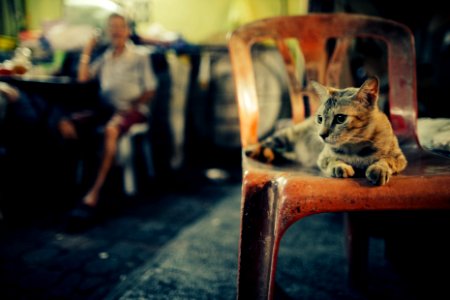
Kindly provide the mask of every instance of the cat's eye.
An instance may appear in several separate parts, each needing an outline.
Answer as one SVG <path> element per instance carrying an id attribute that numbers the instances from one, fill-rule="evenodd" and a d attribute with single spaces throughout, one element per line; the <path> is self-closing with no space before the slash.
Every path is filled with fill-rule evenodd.
<path id="1" fill-rule="evenodd" d="M 347 117 L 346 115 L 341 114 L 337 114 L 335 117 L 335 121 L 337 124 L 341 124 L 345 122 Z"/>
<path id="2" fill-rule="evenodd" d="M 317 123 L 320 124 L 321 124 L 323 120 L 321 115 L 317 115 Z"/>

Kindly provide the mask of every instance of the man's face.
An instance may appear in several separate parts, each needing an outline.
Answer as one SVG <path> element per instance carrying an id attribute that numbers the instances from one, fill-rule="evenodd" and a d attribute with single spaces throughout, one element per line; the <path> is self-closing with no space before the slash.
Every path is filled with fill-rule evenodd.
<path id="1" fill-rule="evenodd" d="M 119 17 L 111 17 L 108 22 L 107 31 L 112 45 L 116 47 L 119 46 L 123 46 L 129 38 L 130 32 L 129 28 L 126 22 L 123 18 Z"/>

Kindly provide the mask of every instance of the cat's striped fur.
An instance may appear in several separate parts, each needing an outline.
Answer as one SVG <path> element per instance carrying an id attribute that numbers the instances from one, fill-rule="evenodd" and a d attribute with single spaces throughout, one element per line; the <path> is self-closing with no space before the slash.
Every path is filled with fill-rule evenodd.
<path id="1" fill-rule="evenodd" d="M 383 185 L 387 183 L 392 175 L 401 171 L 406 167 L 407 161 L 398 144 L 397 140 L 387 116 L 378 109 L 379 80 L 375 77 L 369 77 L 360 88 L 352 88 L 338 89 L 324 86 L 316 82 L 311 82 L 322 103 L 315 114 L 300 124 L 287 127 L 278 131 L 258 144 L 247 149 L 246 153 L 251 157 L 268 162 L 275 162 L 280 159 L 285 159 L 297 161 L 307 166 L 317 165 L 326 176 L 343 178 L 355 176 L 355 171 L 362 171 L 370 182 L 376 185 Z"/>

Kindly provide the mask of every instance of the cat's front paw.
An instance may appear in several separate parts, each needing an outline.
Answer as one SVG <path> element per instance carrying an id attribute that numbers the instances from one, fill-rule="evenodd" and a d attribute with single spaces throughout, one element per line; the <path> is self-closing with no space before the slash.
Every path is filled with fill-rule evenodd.
<path id="1" fill-rule="evenodd" d="M 260 155 L 261 151 L 261 145 L 259 144 L 254 144 L 256 145 L 251 145 L 247 147 L 244 151 L 246 156 L 253 158 L 257 158 Z"/>
<path id="2" fill-rule="evenodd" d="M 355 173 L 355 172 L 352 166 L 344 163 L 337 163 L 339 164 L 335 164 L 331 167 L 331 171 L 330 174 L 332 177 L 341 178 L 345 178 L 352 177 Z"/>
<path id="3" fill-rule="evenodd" d="M 275 159 L 275 155 L 273 151 L 269 148 L 265 147 L 260 144 L 255 144 L 257 145 L 253 145 L 246 148 L 245 153 L 247 156 L 260 161 L 269 163 L 273 161 Z"/>
<path id="4" fill-rule="evenodd" d="M 373 164 L 367 168 L 366 173 L 365 172 L 366 177 L 372 184 L 380 186 L 384 185 L 388 182 L 390 178 L 392 173 L 388 166 Z"/>

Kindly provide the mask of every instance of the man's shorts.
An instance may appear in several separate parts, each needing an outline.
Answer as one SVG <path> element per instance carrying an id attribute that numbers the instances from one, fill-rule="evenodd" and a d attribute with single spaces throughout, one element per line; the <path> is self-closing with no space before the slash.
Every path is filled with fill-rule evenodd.
<path id="1" fill-rule="evenodd" d="M 132 125 L 140 123 L 144 123 L 148 121 L 148 117 L 137 110 L 129 110 L 131 111 L 118 112 L 114 114 L 108 123 L 107 126 L 114 126 L 119 128 L 120 134 L 121 135 L 125 134 L 130 129 Z"/>

